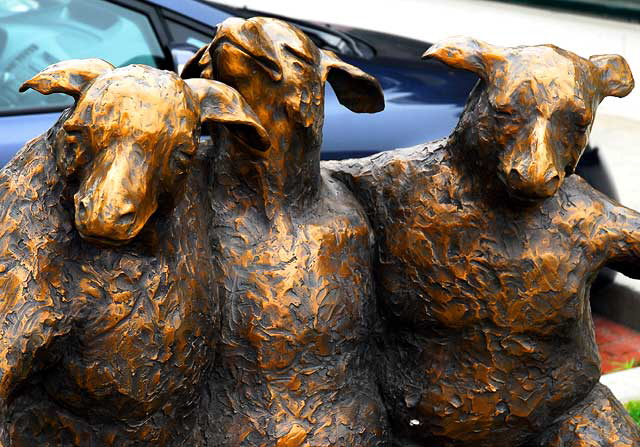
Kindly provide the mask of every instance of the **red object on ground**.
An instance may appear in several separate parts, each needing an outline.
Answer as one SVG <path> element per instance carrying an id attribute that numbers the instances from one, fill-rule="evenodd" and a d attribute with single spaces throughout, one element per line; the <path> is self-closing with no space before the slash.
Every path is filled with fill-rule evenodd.
<path id="1" fill-rule="evenodd" d="M 602 316 L 593 314 L 595 326 L 596 338 L 602 362 L 602 374 L 622 369 L 631 361 L 636 361 L 636 366 L 640 366 L 640 332 L 634 330 L 623 325 L 614 322 Z"/>

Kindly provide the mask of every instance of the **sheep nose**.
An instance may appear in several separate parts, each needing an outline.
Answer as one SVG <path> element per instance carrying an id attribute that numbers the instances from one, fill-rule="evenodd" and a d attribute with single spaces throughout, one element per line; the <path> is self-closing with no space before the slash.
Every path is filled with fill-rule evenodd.
<path id="1" fill-rule="evenodd" d="M 77 211 L 76 209 L 77 218 L 82 221 L 86 220 L 87 216 L 87 206 L 86 199 L 83 199 L 78 202 Z"/>
<path id="2" fill-rule="evenodd" d="M 544 198 L 552 196 L 558 190 L 561 180 L 560 175 L 555 171 L 551 171 L 543 178 L 531 178 L 522 174 L 517 168 L 511 168 L 507 177 L 507 182 L 511 189 L 518 193 L 518 194 L 534 198 Z"/>
<path id="3" fill-rule="evenodd" d="M 551 195 L 556 192 L 559 187 L 560 181 L 561 180 L 559 174 L 556 174 L 551 177 L 551 179 L 547 180 L 545 184 L 545 190 L 551 194 L 548 195 Z"/>
<path id="4" fill-rule="evenodd" d="M 527 187 L 528 182 L 518 169 L 512 167 L 508 174 L 507 180 L 509 185 L 516 189 L 522 189 Z"/>
<path id="5" fill-rule="evenodd" d="M 135 206 L 131 202 L 125 201 L 114 214 L 113 221 L 116 225 L 125 227 L 129 226 L 133 224 L 135 220 L 136 214 Z"/>
<path id="6" fill-rule="evenodd" d="M 116 224 L 122 226 L 130 226 L 135 220 L 135 212 L 131 211 L 129 212 L 123 213 L 118 216 L 115 220 Z"/>

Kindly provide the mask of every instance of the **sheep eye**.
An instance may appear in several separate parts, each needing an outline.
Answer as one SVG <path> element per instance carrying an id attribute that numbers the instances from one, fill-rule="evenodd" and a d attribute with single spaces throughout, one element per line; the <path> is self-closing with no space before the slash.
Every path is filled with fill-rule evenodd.
<path id="1" fill-rule="evenodd" d="M 586 133 L 588 129 L 588 126 L 584 125 L 576 125 L 576 131 L 580 133 Z"/>
<path id="2" fill-rule="evenodd" d="M 288 52 L 288 53 L 301 60 L 305 63 L 311 65 L 315 64 L 314 63 L 312 56 L 309 55 L 304 53 L 302 49 L 298 49 L 288 44 L 284 44 L 283 46 L 284 50 Z"/>
<path id="3" fill-rule="evenodd" d="M 513 111 L 506 109 L 496 109 L 493 115 L 495 120 L 506 124 L 508 122 L 517 122 L 518 120 L 514 112 Z"/>
<path id="4" fill-rule="evenodd" d="M 575 129 L 579 132 L 583 133 L 587 131 L 591 123 L 590 121 L 591 120 L 586 117 L 579 115 L 575 115 L 572 120 L 574 124 Z"/>
<path id="5" fill-rule="evenodd" d="M 177 151 L 175 155 L 175 158 L 179 161 L 186 163 L 187 163 L 191 160 L 193 155 L 191 154 L 186 153 L 182 151 Z"/>
<path id="6" fill-rule="evenodd" d="M 83 135 L 81 131 L 79 130 L 71 130 L 65 129 L 67 143 L 79 143 L 79 142 Z"/>
<path id="7" fill-rule="evenodd" d="M 77 131 L 70 131 L 72 132 L 66 131 L 65 144 L 68 151 L 78 154 L 82 151 L 83 146 L 82 141 L 83 136 L 81 132 Z"/>
<path id="8" fill-rule="evenodd" d="M 185 154 L 189 156 L 193 156 L 195 152 L 196 148 L 195 145 L 189 144 L 180 144 L 176 146 L 175 145 L 174 152 L 177 153 L 181 153 Z"/>
<path id="9" fill-rule="evenodd" d="M 172 160 L 174 167 L 180 172 L 184 172 L 190 163 L 194 155 L 194 151 L 193 148 L 183 144 L 175 147 L 172 156 Z"/>

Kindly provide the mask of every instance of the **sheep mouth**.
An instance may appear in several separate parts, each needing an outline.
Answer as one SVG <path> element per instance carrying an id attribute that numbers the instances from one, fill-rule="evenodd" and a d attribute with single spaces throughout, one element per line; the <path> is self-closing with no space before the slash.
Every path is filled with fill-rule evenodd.
<path id="1" fill-rule="evenodd" d="M 104 246 L 115 247 L 119 247 L 125 245 L 135 238 L 135 236 L 123 238 L 122 239 L 103 236 L 100 236 L 83 233 L 82 231 L 78 230 L 79 233 L 82 239 L 90 243 L 99 245 Z"/>
<path id="2" fill-rule="evenodd" d="M 509 197 L 518 202 L 525 204 L 533 204 L 538 202 L 543 201 L 553 196 L 555 193 L 550 193 L 543 191 L 528 192 L 522 191 L 509 185 L 509 184 L 504 183 Z"/>
<path id="3" fill-rule="evenodd" d="M 227 37 L 222 37 L 214 41 L 212 48 L 212 53 L 218 49 L 223 47 L 225 44 L 230 46 L 243 54 L 247 57 L 253 60 L 262 68 L 267 72 L 272 80 L 277 81 L 281 80 L 282 76 L 282 68 L 278 62 L 264 55 L 257 55 L 253 53 L 241 44 L 232 40 Z"/>
<path id="4" fill-rule="evenodd" d="M 107 231 L 94 229 L 76 221 L 76 225 L 75 226 L 81 238 L 87 242 L 103 246 L 116 247 L 125 245 L 135 239 L 140 232 L 142 228 L 136 228 L 136 226 L 131 226 L 123 231 Z"/>
<path id="5" fill-rule="evenodd" d="M 500 170 L 498 173 L 498 177 L 506 190 L 510 198 L 518 202 L 525 204 L 533 204 L 533 203 L 545 200 L 553 196 L 559 188 L 560 184 L 554 191 L 545 190 L 543 187 L 535 190 L 524 190 L 515 186 L 509 182 L 506 175 Z"/>

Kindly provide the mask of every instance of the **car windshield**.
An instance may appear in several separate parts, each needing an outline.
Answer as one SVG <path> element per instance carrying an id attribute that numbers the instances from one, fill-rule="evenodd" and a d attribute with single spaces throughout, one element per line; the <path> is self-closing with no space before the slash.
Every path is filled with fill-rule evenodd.
<path id="1" fill-rule="evenodd" d="M 23 94 L 18 93 L 19 86 L 47 66 L 60 61 L 69 59 L 98 57 L 118 66 L 136 63 L 158 66 L 164 55 L 149 21 L 144 14 L 101 0 L 1 0 L 0 5 L 0 113 L 6 114 L 62 108 L 68 105 L 72 99 L 65 95 L 44 96 L 31 91 Z"/>

